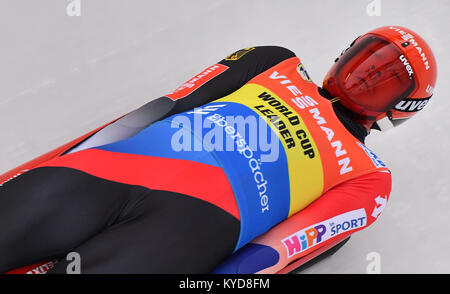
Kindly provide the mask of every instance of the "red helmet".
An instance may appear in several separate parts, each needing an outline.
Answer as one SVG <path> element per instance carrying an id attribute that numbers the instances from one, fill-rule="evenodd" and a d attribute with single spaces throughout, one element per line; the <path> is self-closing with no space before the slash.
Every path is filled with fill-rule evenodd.
<path id="1" fill-rule="evenodd" d="M 437 73 L 435 58 L 430 48 L 423 38 L 411 30 L 397 26 L 387 26 L 375 29 L 359 37 L 336 59 L 334 64 L 324 79 L 323 86 L 332 96 L 338 97 L 341 104 L 355 113 L 356 120 L 368 129 L 372 128 L 385 129 L 399 124 L 412 116 L 424 107 L 432 96 L 435 85 Z"/>

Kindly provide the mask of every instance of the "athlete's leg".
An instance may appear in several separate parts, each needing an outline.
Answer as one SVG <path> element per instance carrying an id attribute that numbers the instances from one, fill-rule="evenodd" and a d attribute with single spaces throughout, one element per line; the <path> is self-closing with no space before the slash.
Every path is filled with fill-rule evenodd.
<path id="1" fill-rule="evenodd" d="M 141 195 L 134 203 L 130 204 L 113 226 L 90 239 L 73 250 L 79 254 L 81 259 L 81 273 L 209 273 L 226 257 L 231 254 L 239 236 L 240 224 L 236 218 L 223 210 L 207 202 L 188 196 L 172 192 L 148 190 L 147 195 Z M 65 273 L 68 265 L 71 261 L 62 260 L 48 273 Z"/>
<path id="2" fill-rule="evenodd" d="M 0 273 L 36 262 L 62 256 L 105 229 L 117 219 L 121 211 L 134 194 L 141 193 L 137 188 L 130 192 L 130 186 L 101 179 L 74 169 L 59 167 L 44 167 L 31 170 L 0 187 Z M 141 188 L 141 192 L 145 189 Z"/>

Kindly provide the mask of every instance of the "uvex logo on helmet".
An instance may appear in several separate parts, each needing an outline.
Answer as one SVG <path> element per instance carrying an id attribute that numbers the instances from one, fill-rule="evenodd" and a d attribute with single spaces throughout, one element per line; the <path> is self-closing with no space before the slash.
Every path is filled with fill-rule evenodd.
<path id="1" fill-rule="evenodd" d="M 402 53 L 399 58 L 403 63 L 404 64 L 409 76 L 411 77 L 414 73 L 411 66 L 405 56 Z"/>
<path id="2" fill-rule="evenodd" d="M 389 26 L 389 31 L 388 35 L 398 47 L 402 49 L 404 55 L 406 60 L 409 64 L 414 74 L 415 85 L 413 90 L 410 94 L 399 101 L 395 105 L 391 110 L 389 114 L 391 123 L 395 126 L 405 121 L 416 113 L 424 108 L 428 104 L 433 93 L 437 75 L 437 68 L 435 58 L 430 47 L 425 40 L 416 33 L 406 28 L 395 26 Z M 408 66 L 403 59 L 405 67 L 408 71 Z"/>
<path id="3" fill-rule="evenodd" d="M 394 109 L 399 111 L 406 112 L 415 112 L 420 110 L 424 108 L 429 101 L 430 98 L 425 98 L 423 99 L 404 99 L 395 105 Z"/>

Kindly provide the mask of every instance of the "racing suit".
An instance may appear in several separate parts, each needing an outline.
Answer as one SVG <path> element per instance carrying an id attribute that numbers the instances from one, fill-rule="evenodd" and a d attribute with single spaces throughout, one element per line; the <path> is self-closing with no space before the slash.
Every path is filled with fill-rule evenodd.
<path id="1" fill-rule="evenodd" d="M 280 245 L 286 253 L 286 260 L 303 256 L 315 248 L 364 228 L 377 219 L 388 200 L 391 187 L 390 172 L 379 158 L 363 144 L 367 131 L 352 120 L 346 110 L 326 97 L 326 93 L 312 82 L 303 64 L 290 50 L 275 45 L 241 49 L 206 69 L 169 94 L 154 100 L 117 120 L 55 158 L 47 161 L 0 186 L 0 273 L 40 261 L 55 259 L 60 260 L 48 273 L 65 273 L 68 262 L 64 257 L 68 252 L 77 252 L 81 257 L 81 273 L 210 273 L 225 259 L 256 238 L 270 238 L 270 228 L 277 229 L 295 218 L 298 229 L 282 238 Z"/>

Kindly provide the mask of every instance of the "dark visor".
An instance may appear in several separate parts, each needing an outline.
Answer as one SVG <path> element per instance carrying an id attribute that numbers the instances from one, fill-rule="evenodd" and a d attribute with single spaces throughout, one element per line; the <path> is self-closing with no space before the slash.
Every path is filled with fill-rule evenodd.
<path id="1" fill-rule="evenodd" d="M 349 100 L 370 112 L 384 113 L 393 107 L 397 102 L 411 94 L 415 87 L 415 79 L 413 71 L 403 53 L 393 44 L 375 35 L 368 34 L 362 37 L 341 56 L 338 65 L 335 76 L 337 84 L 341 92 Z"/>

